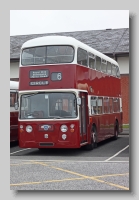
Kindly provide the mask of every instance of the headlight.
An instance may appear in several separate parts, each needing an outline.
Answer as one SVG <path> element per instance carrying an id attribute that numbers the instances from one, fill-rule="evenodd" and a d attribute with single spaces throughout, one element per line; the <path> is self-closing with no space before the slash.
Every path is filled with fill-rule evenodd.
<path id="1" fill-rule="evenodd" d="M 23 129 L 23 125 L 20 125 L 20 129 Z"/>
<path id="2" fill-rule="evenodd" d="M 67 132 L 68 128 L 66 125 L 62 125 L 61 128 L 62 133 L 63 132 Z"/>
<path id="3" fill-rule="evenodd" d="M 32 126 L 28 125 L 27 127 L 26 125 L 26 130 L 28 133 L 32 132 Z"/>

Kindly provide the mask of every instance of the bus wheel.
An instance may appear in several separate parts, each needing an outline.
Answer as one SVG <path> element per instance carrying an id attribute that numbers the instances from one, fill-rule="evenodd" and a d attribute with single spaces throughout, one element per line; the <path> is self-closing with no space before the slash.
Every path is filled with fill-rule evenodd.
<path id="1" fill-rule="evenodd" d="M 94 125 L 91 130 L 91 144 L 87 144 L 86 147 L 87 150 L 92 150 L 97 147 L 97 133 L 96 128 Z"/>
<path id="2" fill-rule="evenodd" d="M 116 122 L 115 129 L 114 133 L 115 131 L 114 136 L 114 140 L 117 140 L 119 131 L 119 126 L 118 122 Z"/>
<path id="3" fill-rule="evenodd" d="M 93 128 L 93 135 L 94 147 L 95 149 L 97 146 L 97 131 L 95 126 L 93 126 L 92 130 Z"/>

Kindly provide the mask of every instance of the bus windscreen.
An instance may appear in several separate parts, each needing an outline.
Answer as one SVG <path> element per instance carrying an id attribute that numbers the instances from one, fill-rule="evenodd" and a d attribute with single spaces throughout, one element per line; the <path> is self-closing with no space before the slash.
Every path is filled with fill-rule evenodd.
<path id="1" fill-rule="evenodd" d="M 45 93 L 39 93 L 25 94 L 21 96 L 21 105 L 20 109 L 21 111 L 20 115 L 20 119 L 28 119 L 32 118 L 37 119 L 43 119 L 62 118 L 75 118 L 77 117 L 77 113 L 76 98 L 75 94 L 71 93 L 60 93 L 62 92 L 56 93 L 49 93 L 43 92 Z"/>

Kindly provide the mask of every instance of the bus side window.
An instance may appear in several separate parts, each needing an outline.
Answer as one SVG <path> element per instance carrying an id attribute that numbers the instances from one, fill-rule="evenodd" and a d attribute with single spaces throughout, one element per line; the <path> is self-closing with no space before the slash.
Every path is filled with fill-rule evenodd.
<path id="1" fill-rule="evenodd" d="M 95 66 L 96 70 L 100 71 L 101 69 L 101 58 L 97 56 L 96 57 L 96 68 Z"/>
<path id="2" fill-rule="evenodd" d="M 104 97 L 103 102 L 104 109 L 104 113 L 109 113 L 109 98 L 108 97 Z"/>
<path id="3" fill-rule="evenodd" d="M 101 59 L 101 71 L 105 73 L 106 73 L 107 67 L 107 61 L 103 59 Z"/>
<path id="4" fill-rule="evenodd" d="M 115 76 L 116 76 L 116 66 L 114 65 L 112 65 L 112 75 Z"/>
<path id="5" fill-rule="evenodd" d="M 97 97 L 91 97 L 91 114 L 97 114 Z"/>
<path id="6" fill-rule="evenodd" d="M 111 63 L 109 62 L 107 62 L 107 74 L 111 75 Z"/>
<path id="7" fill-rule="evenodd" d="M 109 98 L 109 103 L 110 109 L 110 113 L 113 113 L 113 98 Z"/>
<path id="8" fill-rule="evenodd" d="M 87 51 L 84 50 L 80 48 L 78 48 L 77 55 L 77 63 L 81 65 L 87 66 L 88 64 L 87 59 L 88 61 L 88 56 Z"/>
<path id="9" fill-rule="evenodd" d="M 120 77 L 120 73 L 119 68 L 120 67 L 116 66 L 117 69 L 115 70 L 117 71 L 116 74 L 117 77 Z"/>
<path id="10" fill-rule="evenodd" d="M 10 92 L 10 107 L 14 107 L 16 105 L 14 105 L 16 101 L 16 93 L 14 92 Z"/>
<path id="11" fill-rule="evenodd" d="M 95 55 L 89 52 L 88 54 L 89 56 L 89 67 L 93 69 L 95 69 Z"/>
<path id="12" fill-rule="evenodd" d="M 98 103 L 97 101 L 98 107 L 98 114 L 102 114 L 103 112 L 103 97 L 98 97 Z"/>
<path id="13" fill-rule="evenodd" d="M 120 112 L 120 103 L 119 98 L 114 98 L 113 101 L 114 112 Z"/>
<path id="14" fill-rule="evenodd" d="M 89 58 L 89 67 L 93 69 L 95 69 L 95 59 L 90 57 Z"/>

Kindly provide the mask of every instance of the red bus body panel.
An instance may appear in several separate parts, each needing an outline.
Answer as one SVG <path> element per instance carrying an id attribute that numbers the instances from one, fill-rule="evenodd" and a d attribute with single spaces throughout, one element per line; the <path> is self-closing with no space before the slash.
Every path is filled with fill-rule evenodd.
<path id="1" fill-rule="evenodd" d="M 38 144 L 43 143 L 45 144 L 41 146 L 41 147 L 46 148 L 44 147 L 51 148 L 79 148 L 80 146 L 80 141 L 78 136 L 79 132 L 79 123 L 77 120 L 71 121 L 67 121 L 64 120 L 60 121 L 43 121 L 39 122 L 35 121 L 29 122 L 19 122 L 19 128 L 21 124 L 22 126 L 23 124 L 23 129 L 20 129 L 19 132 L 20 132 L 19 137 L 19 143 L 20 147 L 25 148 L 23 147 L 30 148 L 40 148 L 40 145 Z M 62 138 L 62 134 L 64 134 L 62 131 L 61 133 L 60 126 L 64 124 L 67 125 L 68 129 L 69 130 L 66 133 L 67 137 L 64 141 Z M 54 126 L 53 127 L 53 130 L 48 131 L 42 130 L 40 130 L 40 126 L 47 125 L 45 124 Z M 33 128 L 33 130 L 31 133 L 27 133 L 25 127 L 30 124 Z M 72 124 L 76 125 L 75 126 L 74 132 L 71 132 L 70 129 L 70 125 Z M 49 135 L 47 137 L 49 138 L 45 138 L 45 134 Z"/>
<path id="2" fill-rule="evenodd" d="M 10 112 L 10 142 L 17 141 L 18 141 L 18 112 L 16 111 L 12 111 L 14 112 Z"/>
<path id="3" fill-rule="evenodd" d="M 115 97 L 121 97 L 121 89 L 120 78 L 117 78 L 92 69 L 75 64 L 63 64 L 58 65 L 52 65 L 32 66 L 20 67 L 19 76 L 19 91 L 37 90 L 62 89 L 73 89 L 86 90 L 88 93 L 88 95 L 104 96 Z M 22 148 L 40 148 L 39 143 L 44 143 L 44 146 L 40 146 L 43 148 L 80 148 L 81 139 L 79 127 L 79 121 L 75 120 L 66 120 L 62 120 L 38 121 L 25 121 L 19 120 L 19 126 L 22 125 L 23 129 L 22 130 L 19 128 L 19 145 Z M 87 142 L 90 142 L 90 135 L 92 124 L 96 124 L 97 128 L 98 138 L 98 142 L 115 135 L 114 134 L 114 129 L 115 119 L 118 119 L 120 131 L 122 131 L 122 120 L 121 113 L 114 113 L 112 114 L 105 114 L 92 116 L 88 116 L 87 122 L 87 132 L 84 138 L 87 138 Z M 45 78 L 30 78 L 29 76 L 30 70 L 45 70 L 45 69 L 49 70 L 49 77 Z M 61 125 L 65 124 L 69 127 L 71 123 L 75 124 L 75 129 L 73 134 L 68 128 L 67 137 L 65 141 L 61 139 L 63 133 L 59 130 Z M 51 81 L 51 72 L 62 72 L 62 81 Z M 54 129 L 53 131 L 39 131 L 39 124 L 49 124 L 53 125 Z M 48 85 L 44 85 L 30 86 L 30 81 L 46 81 L 46 79 L 49 83 Z M 25 129 L 26 125 L 31 125 L 33 128 L 33 132 L 27 133 Z M 53 143 L 53 146 L 47 146 L 47 143 Z M 44 134 L 48 134 L 48 138 L 44 138 Z M 91 121 L 91 123 L 88 122 Z"/>
<path id="4" fill-rule="evenodd" d="M 118 97 L 121 93 L 120 87 L 121 87 L 119 78 L 116 78 L 92 69 L 78 65 L 72 64 L 65 64 L 61 65 L 54 65 L 32 66 L 20 67 L 19 80 L 19 91 L 26 90 L 32 90 L 53 89 L 70 89 L 68 88 L 76 89 L 87 90 L 89 95 L 96 95 Z M 49 71 L 49 77 L 47 78 L 29 78 L 29 74 L 30 70 L 42 70 L 40 69 L 45 70 L 43 69 L 48 69 Z M 62 80 L 60 81 L 51 81 L 51 73 L 54 72 L 61 72 L 62 74 Z M 48 80 L 49 84 L 47 85 L 30 86 L 28 82 L 35 81 L 45 81 L 43 80 Z M 90 87 L 92 87 L 92 92 L 90 91 Z"/>

